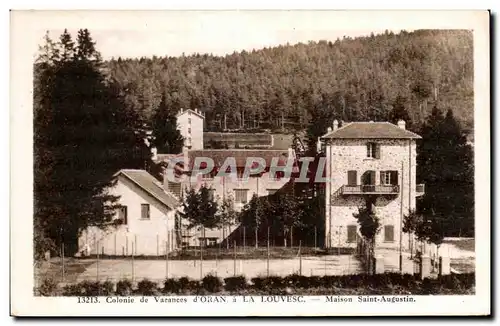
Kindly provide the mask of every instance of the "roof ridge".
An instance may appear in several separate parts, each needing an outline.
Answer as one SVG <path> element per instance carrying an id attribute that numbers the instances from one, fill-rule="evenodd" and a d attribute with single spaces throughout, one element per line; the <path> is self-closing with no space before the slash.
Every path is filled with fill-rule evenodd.
<path id="1" fill-rule="evenodd" d="M 130 175 L 125 172 L 127 169 L 123 169 L 118 172 L 118 175 L 121 171 L 125 176 L 144 191 L 157 200 L 163 204 L 163 205 L 168 206 L 165 202 L 154 193 L 149 190 L 141 185 L 134 177 Z M 154 180 L 156 180 L 151 174 L 144 170 L 139 170 L 129 169 L 129 171 L 139 171 L 144 172 Z M 160 187 L 163 191 L 166 194 L 171 196 L 170 194 L 163 189 L 163 187 Z M 156 187 L 156 185 L 153 180 L 153 185 L 154 183 Z"/>

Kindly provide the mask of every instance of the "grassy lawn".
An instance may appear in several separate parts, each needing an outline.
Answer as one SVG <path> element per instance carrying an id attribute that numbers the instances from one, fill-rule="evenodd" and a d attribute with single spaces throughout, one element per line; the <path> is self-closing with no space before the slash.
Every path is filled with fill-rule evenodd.
<path id="1" fill-rule="evenodd" d="M 451 244 L 455 246 L 459 249 L 462 250 L 475 252 L 475 239 L 467 238 L 468 239 L 458 240 L 446 240 L 442 243 L 446 243 Z"/>
<path id="2" fill-rule="evenodd" d="M 63 266 L 62 262 L 60 258 L 54 258 L 49 261 L 44 261 L 39 263 L 35 268 L 35 279 L 38 284 L 45 279 L 52 279 L 58 281 L 58 282 L 62 281 L 62 276 Z M 76 282 L 78 276 L 85 271 L 87 267 L 95 262 L 88 260 L 83 260 L 71 258 L 64 258 L 64 282 L 71 283 Z"/>

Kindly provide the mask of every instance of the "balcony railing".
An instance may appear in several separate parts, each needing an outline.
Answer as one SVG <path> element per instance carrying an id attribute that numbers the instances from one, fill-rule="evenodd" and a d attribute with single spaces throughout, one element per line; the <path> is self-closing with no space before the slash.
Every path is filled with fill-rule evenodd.
<path id="1" fill-rule="evenodd" d="M 425 192 L 425 184 L 417 184 L 416 186 L 416 190 L 417 196 L 420 196 L 424 194 Z"/>
<path id="2" fill-rule="evenodd" d="M 343 185 L 340 189 L 340 193 L 343 195 L 369 194 L 399 194 L 399 185 L 354 185 L 356 186 L 348 185 Z"/>

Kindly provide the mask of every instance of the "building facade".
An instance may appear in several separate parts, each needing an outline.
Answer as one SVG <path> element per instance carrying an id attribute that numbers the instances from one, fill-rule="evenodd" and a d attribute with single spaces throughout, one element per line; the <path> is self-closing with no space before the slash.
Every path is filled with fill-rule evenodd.
<path id="1" fill-rule="evenodd" d="M 203 149 L 203 140 L 204 120 L 204 116 L 202 112 L 197 109 L 193 110 L 189 109 L 182 109 L 176 114 L 177 120 L 177 126 L 181 134 L 184 139 L 184 147 L 190 150 L 199 150 Z"/>
<path id="2" fill-rule="evenodd" d="M 354 215 L 363 206 L 370 205 L 380 220 L 382 227 L 376 238 L 377 247 L 405 247 L 408 243 L 408 235 L 402 233 L 403 216 L 416 207 L 416 198 L 424 194 L 424 186 L 416 184 L 416 142 L 420 136 L 405 129 L 405 124 L 403 120 L 396 125 L 386 122 L 360 122 L 348 123 L 339 128 L 338 122 L 334 120 L 333 127 L 321 138 L 322 148 L 326 157 L 326 175 L 328 180 L 325 189 L 326 202 L 325 213 L 325 243 L 327 247 L 355 247 L 359 226 Z"/>
<path id="3" fill-rule="evenodd" d="M 110 195 L 119 196 L 118 202 L 119 206 L 116 210 L 112 221 L 106 229 L 102 229 L 92 226 L 83 231 L 79 239 L 79 252 L 80 256 L 95 255 L 124 256 L 162 256 L 168 251 L 174 251 L 178 246 L 178 238 L 175 227 L 175 214 L 179 204 L 178 200 L 164 190 L 162 184 L 147 172 L 143 170 L 121 170 L 115 176 L 117 180 L 116 185 L 107 191 Z"/>

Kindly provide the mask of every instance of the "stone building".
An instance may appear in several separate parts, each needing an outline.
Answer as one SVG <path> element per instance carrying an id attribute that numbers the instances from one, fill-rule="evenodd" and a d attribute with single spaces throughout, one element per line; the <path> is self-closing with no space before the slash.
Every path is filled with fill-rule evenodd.
<path id="1" fill-rule="evenodd" d="M 359 122 L 345 123 L 340 127 L 335 119 L 333 125 L 324 136 L 320 137 L 320 147 L 326 157 L 326 171 L 327 181 L 325 189 L 326 202 L 325 213 L 325 243 L 327 247 L 355 247 L 359 226 L 353 214 L 358 212 L 359 207 L 370 205 L 381 221 L 382 229 L 376 237 L 377 247 L 399 247 L 400 243 L 404 246 L 408 243 L 407 235 L 402 233 L 402 217 L 416 206 L 416 198 L 424 194 L 424 185 L 416 185 L 416 141 L 422 137 L 405 129 L 405 121 L 399 121 L 397 125 L 386 122 Z"/>

